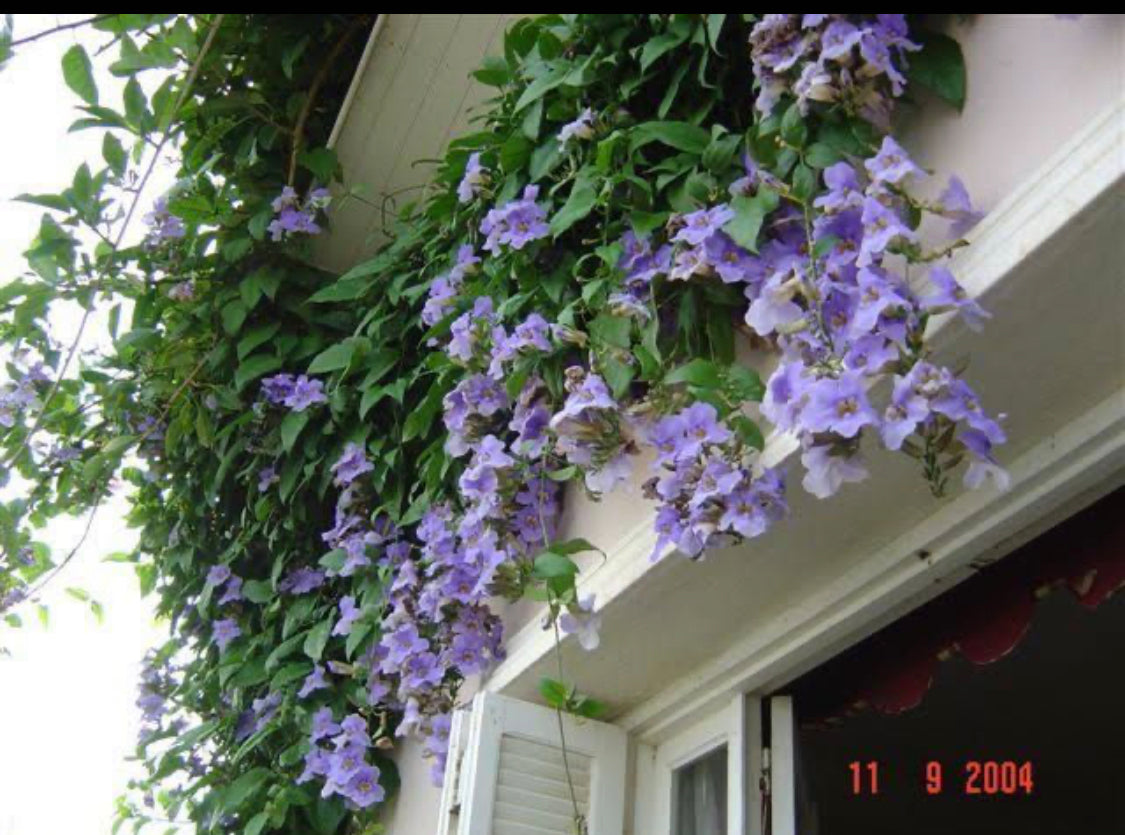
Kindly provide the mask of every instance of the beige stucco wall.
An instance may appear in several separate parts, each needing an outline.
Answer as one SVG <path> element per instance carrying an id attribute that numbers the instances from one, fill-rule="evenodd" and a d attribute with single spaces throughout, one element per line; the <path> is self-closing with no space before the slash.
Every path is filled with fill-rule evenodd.
<path id="1" fill-rule="evenodd" d="M 1100 111 L 1125 94 L 1125 18 L 1117 15 L 1088 15 L 1076 22 L 1058 20 L 1050 15 L 982 15 L 952 27 L 967 56 L 969 92 L 963 114 L 939 102 L 922 100 L 917 108 L 902 108 L 899 135 L 921 164 L 935 170 L 934 187 L 940 187 L 950 172 L 961 176 L 978 206 L 990 210 Z M 346 170 L 359 172 L 357 178 L 380 182 L 385 193 L 419 179 L 410 159 L 434 156 L 466 123 L 465 106 L 480 99 L 480 91 L 464 82 L 466 72 L 497 40 L 509 16 L 447 15 L 391 15 L 387 25 L 394 36 L 378 46 L 338 146 Z M 419 746 L 408 742 L 397 753 L 405 790 L 387 813 L 388 835 L 425 835 L 436 831 L 439 794 L 429 782 L 429 764 L 421 759 Z M 597 505 L 575 495 L 567 511 L 567 528 L 613 552 L 613 545 L 651 510 L 635 492 L 614 495 Z M 348 215 L 339 219 L 329 240 L 335 265 L 345 269 L 369 246 L 378 221 L 372 208 L 356 203 Z M 525 606 L 508 615 L 513 630 L 533 616 Z M 468 37 L 454 37 L 463 28 Z M 694 569 L 707 572 L 705 562 Z"/>

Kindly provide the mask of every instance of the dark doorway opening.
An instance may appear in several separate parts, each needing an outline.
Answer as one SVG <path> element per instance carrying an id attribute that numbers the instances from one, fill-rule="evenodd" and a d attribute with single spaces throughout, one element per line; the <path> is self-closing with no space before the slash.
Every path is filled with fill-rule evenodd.
<path id="1" fill-rule="evenodd" d="M 991 664 L 972 663 L 952 645 L 926 671 L 928 687 L 918 687 L 919 669 L 911 655 L 942 645 L 918 640 L 930 625 L 941 633 L 937 619 L 955 617 L 965 608 L 1013 586 L 994 573 L 970 580 L 949 594 L 969 603 L 938 599 L 794 683 L 792 688 L 798 720 L 798 831 L 805 835 L 1084 835 L 1122 835 L 1125 826 L 1125 594 L 1101 597 L 1096 608 L 1080 603 L 1081 595 L 1058 590 L 1043 596 L 1044 586 L 1028 585 L 1034 611 L 1029 627 Z M 1100 549 L 1103 579 L 1111 573 L 1106 547 L 1125 561 L 1121 495 L 1116 493 L 1033 543 L 1037 552 L 1071 543 L 1076 529 Z M 1015 579 L 1022 573 L 1041 581 L 1042 557 L 1015 555 L 1003 571 Z M 969 618 L 977 627 L 992 628 L 992 644 L 1011 620 L 1007 602 L 999 600 L 994 612 L 1000 629 L 986 626 L 981 613 Z M 865 693 L 885 696 L 882 713 L 856 695 Z M 889 674 L 894 686 L 871 689 L 869 677 Z"/>

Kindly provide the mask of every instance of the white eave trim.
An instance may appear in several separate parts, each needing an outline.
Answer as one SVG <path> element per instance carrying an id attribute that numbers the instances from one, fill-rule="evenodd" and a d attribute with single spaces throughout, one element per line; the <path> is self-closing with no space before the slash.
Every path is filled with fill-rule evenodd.
<path id="1" fill-rule="evenodd" d="M 334 149 L 345 124 L 372 57 L 376 42 L 387 18 L 387 14 L 379 13 L 367 40 L 358 65 L 349 86 L 335 121 L 327 143 L 328 149 Z"/>
<path id="2" fill-rule="evenodd" d="M 962 579 L 968 562 L 990 548 L 1017 547 L 1013 537 L 1052 510 L 1058 510 L 1087 491 L 1112 489 L 1105 481 L 1125 467 L 1125 394 L 1122 390 L 1022 456 L 1011 468 L 1012 488 L 1003 496 L 989 491 L 965 494 L 866 562 L 836 586 L 824 590 L 814 605 L 756 635 L 750 644 L 739 645 L 620 719 L 620 724 L 648 741 L 659 739 L 684 710 L 706 709 L 735 689 L 751 690 L 784 676 L 782 658 L 793 662 L 800 649 L 855 620 L 860 609 L 872 620 L 874 600 L 884 599 L 887 608 L 960 570 Z M 969 235 L 971 246 L 954 262 L 958 277 L 974 298 L 1002 285 L 1017 268 L 1125 178 L 1125 98 L 1103 112 L 1008 197 Z M 604 608 L 653 568 L 650 557 L 657 540 L 649 517 L 623 537 L 610 558 L 582 573 L 582 589 L 595 593 Z M 553 648 L 553 636 L 534 619 L 508 640 L 508 657 L 483 684 L 485 690 L 501 692 Z M 768 438 L 762 460 L 773 467 L 793 457 L 799 445 L 793 436 L 776 433 Z M 934 323 L 935 346 L 954 344 L 964 333 L 963 327 L 948 316 Z M 925 562 L 917 557 L 920 550 L 931 553 Z"/>

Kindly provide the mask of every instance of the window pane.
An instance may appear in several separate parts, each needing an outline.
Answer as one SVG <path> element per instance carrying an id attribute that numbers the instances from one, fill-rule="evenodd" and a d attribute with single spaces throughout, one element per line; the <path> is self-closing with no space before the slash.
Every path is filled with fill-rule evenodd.
<path id="1" fill-rule="evenodd" d="M 727 789 L 727 746 L 722 746 L 675 772 L 673 781 L 674 803 L 675 835 L 726 835 Z"/>

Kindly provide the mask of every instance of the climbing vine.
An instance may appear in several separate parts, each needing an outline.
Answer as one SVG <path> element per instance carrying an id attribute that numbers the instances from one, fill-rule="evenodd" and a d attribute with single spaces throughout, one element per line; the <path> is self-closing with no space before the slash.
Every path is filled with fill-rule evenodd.
<path id="1" fill-rule="evenodd" d="M 547 628 L 597 648 L 597 601 L 578 593 L 576 556 L 596 545 L 560 534 L 562 503 L 580 490 L 596 498 L 633 481 L 653 504 L 657 560 L 672 550 L 692 558 L 787 523 L 787 480 L 824 499 L 867 475 L 862 456 L 876 447 L 912 456 L 937 497 L 957 472 L 969 486 L 1006 479 L 992 452 L 1005 435 L 957 371 L 934 364 L 926 339 L 933 318 L 957 314 L 975 328 L 988 317 L 950 272 L 949 257 L 978 216 L 956 177 L 936 199 L 921 199 L 912 187 L 928 176 L 890 135 L 896 105 L 922 89 L 959 108 L 966 88 L 959 48 L 924 15 L 576 15 L 519 20 L 474 77 L 494 90 L 475 132 L 453 140 L 425 193 L 396 221 L 389 244 L 339 277 L 313 265 L 334 202 L 349 199 L 327 137 L 374 15 L 101 15 L 89 24 L 108 35 L 112 73 L 129 79 L 120 110 L 100 102 L 91 57 L 78 46 L 63 59 L 65 81 L 84 102 L 77 128 L 104 130 L 104 169 L 82 168 L 62 193 L 25 197 L 47 209 L 25 273 L 0 291 L 0 332 L 12 352 L 0 412 L 4 466 L 30 486 L 2 507 L 2 610 L 12 621 L 59 566 L 35 535 L 57 514 L 95 511 L 116 478 L 128 484 L 140 545 L 127 559 L 173 626 L 170 643 L 153 651 L 142 686 L 148 776 L 121 804 L 121 821 L 191 820 L 201 832 L 372 832 L 398 777 L 388 753 L 405 734 L 420 737 L 440 781 L 460 684 L 504 659 L 498 599 L 541 601 Z M 63 300 L 108 312 L 112 351 L 76 360 L 66 334 L 51 334 L 48 312 Z M 148 213 L 145 241 L 120 245 L 149 160 L 167 144 L 177 149 L 181 179 Z M 559 710 L 593 717 L 602 707 L 558 676 L 542 684 L 543 700 Z M 800 442 L 801 474 L 766 464 L 766 434 L 788 432 Z M 135 77 L 156 70 L 168 77 L 150 96 Z M 8 27 L 0 38 L 0 57 L 22 45 Z M 927 216 L 943 229 L 922 234 Z"/>

